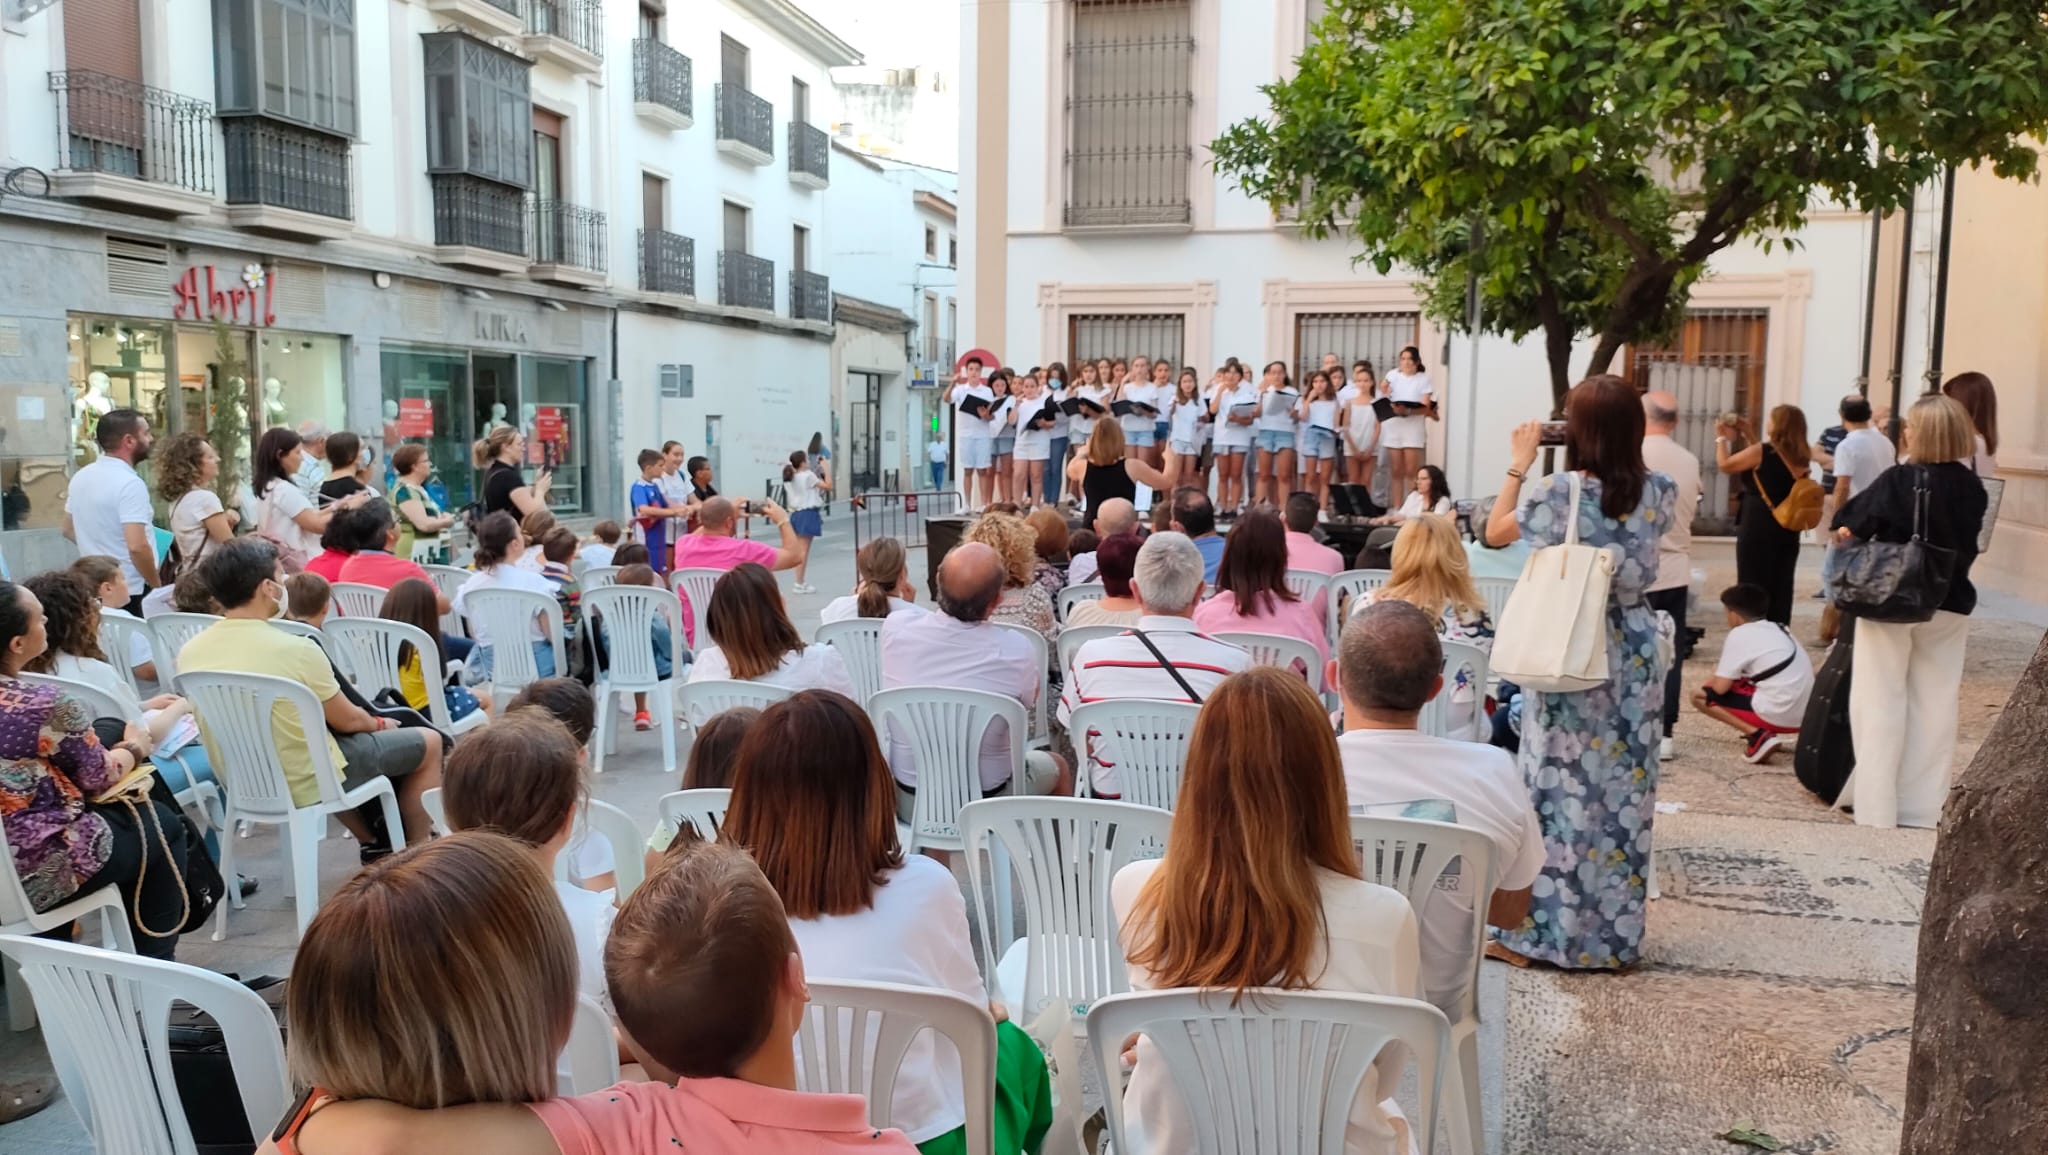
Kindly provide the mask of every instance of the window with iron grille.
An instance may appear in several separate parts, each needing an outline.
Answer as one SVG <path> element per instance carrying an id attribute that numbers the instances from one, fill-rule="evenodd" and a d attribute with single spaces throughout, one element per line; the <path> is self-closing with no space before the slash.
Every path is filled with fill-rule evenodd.
<path id="1" fill-rule="evenodd" d="M 1762 429 L 1769 312 L 1765 309 L 1690 309 L 1673 343 L 1665 346 L 1628 346 L 1623 374 L 1639 391 L 1664 390 L 1677 397 L 1679 418 L 1673 438 L 1710 465 L 1713 460 L 1716 417 L 1730 411 L 1749 416 L 1754 429 Z M 1708 469 L 1702 471 L 1703 497 L 1693 525 L 1696 533 L 1731 532 L 1743 478 Z"/>
<path id="2" fill-rule="evenodd" d="M 1193 44 L 1190 0 L 1078 0 L 1072 5 L 1068 45 L 1065 223 L 1069 226 L 1185 225 L 1191 221 L 1190 187 L 1193 158 L 1191 130 Z"/>
<path id="3" fill-rule="evenodd" d="M 222 115 L 257 114 L 351 138 L 358 126 L 354 0 L 221 0 L 215 5 L 217 102 Z"/>
<path id="4" fill-rule="evenodd" d="M 1335 353 L 1346 376 L 1337 388 L 1348 382 L 1352 364 L 1363 359 L 1372 364 L 1376 381 L 1384 379 L 1388 371 L 1397 366 L 1400 349 L 1418 343 L 1419 315 L 1413 312 L 1363 312 L 1353 313 L 1301 314 L 1296 317 L 1293 371 L 1297 382 L 1305 381 L 1308 374 L 1321 366 L 1325 354 Z"/>
<path id="5" fill-rule="evenodd" d="M 1176 366 L 1184 362 L 1186 317 L 1182 314 L 1115 314 L 1077 315 L 1069 317 L 1068 365 L 1105 358 L 1129 360 L 1139 354 L 1155 361 L 1163 359 Z"/>

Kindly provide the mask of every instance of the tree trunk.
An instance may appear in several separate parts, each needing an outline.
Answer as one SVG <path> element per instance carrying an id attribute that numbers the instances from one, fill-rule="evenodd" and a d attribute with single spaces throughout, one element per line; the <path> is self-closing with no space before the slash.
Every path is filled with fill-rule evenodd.
<path id="1" fill-rule="evenodd" d="M 1969 1152 L 2016 1154 L 2048 1151 L 2048 975 L 2048 641 L 2044 641 L 1970 768 L 1948 799 L 1931 867 L 1918 950 L 1918 995 L 1908 1079 L 1902 1155 L 1957 1155 Z"/>
<path id="2" fill-rule="evenodd" d="M 1566 322 L 1560 320 L 1554 324 L 1545 319 L 1545 341 L 1553 404 L 1550 416 L 1552 420 L 1562 420 L 1567 396 L 1572 384 L 1570 373 L 1570 355 L 1575 334 Z"/>

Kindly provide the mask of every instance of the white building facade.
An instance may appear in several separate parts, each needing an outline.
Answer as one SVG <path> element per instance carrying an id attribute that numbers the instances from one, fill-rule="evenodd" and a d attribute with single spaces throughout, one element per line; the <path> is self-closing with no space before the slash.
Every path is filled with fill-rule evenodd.
<path id="1" fill-rule="evenodd" d="M 990 348 L 1012 366 L 1100 356 L 1162 355 L 1207 374 L 1231 355 L 1253 365 L 1283 360 L 1297 376 L 1328 352 L 1388 369 L 1403 345 L 1421 349 L 1442 405 L 1442 421 L 1431 424 L 1430 460 L 1443 465 L 1458 496 L 1493 493 L 1513 425 L 1548 412 L 1548 377 L 1539 339 L 1514 342 L 1446 333 L 1420 314 L 1418 286 L 1398 268 L 1385 277 L 1352 262 L 1357 249 L 1339 238 L 1315 242 L 1215 174 L 1206 144 L 1231 123 L 1270 112 L 1258 87 L 1289 70 L 1304 43 L 1310 17 L 1304 0 L 1122 0 L 1054 3 L 963 5 L 961 66 L 962 340 Z M 1637 350 L 1616 370 L 1682 394 L 1684 435 L 1710 460 L 1713 415 L 1737 407 L 1760 416 L 1778 402 L 1802 405 L 1819 431 L 1858 376 L 1867 218 L 1855 213 L 1818 211 L 1795 249 L 1740 246 L 1720 255 L 1693 295 L 1694 316 L 1669 350 Z M 1709 512 L 1732 495 L 1710 491 Z"/>

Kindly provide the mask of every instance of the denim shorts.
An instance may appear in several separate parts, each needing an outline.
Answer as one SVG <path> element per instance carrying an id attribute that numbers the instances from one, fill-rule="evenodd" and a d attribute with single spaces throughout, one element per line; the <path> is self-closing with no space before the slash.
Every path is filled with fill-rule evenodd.
<path id="1" fill-rule="evenodd" d="M 1309 429 L 1300 452 L 1306 457 L 1321 459 L 1330 459 L 1336 456 L 1336 436 L 1334 432 L 1315 429 Z"/>
<path id="2" fill-rule="evenodd" d="M 1174 453 L 1182 457 L 1193 457 L 1197 455 L 1198 449 L 1196 442 L 1191 440 L 1174 439 L 1170 441 L 1170 446 Z"/>
<path id="3" fill-rule="evenodd" d="M 1151 447 L 1157 444 L 1157 433 L 1151 429 L 1141 431 L 1126 431 L 1125 436 L 1127 446 L 1140 447 Z"/>
<path id="4" fill-rule="evenodd" d="M 1295 448 L 1296 436 L 1292 430 L 1260 430 L 1257 435 L 1258 448 L 1263 452 L 1274 453 L 1285 451 L 1291 451 Z"/>
<path id="5" fill-rule="evenodd" d="M 1014 452 L 1015 436 L 1005 436 L 992 439 L 992 456 L 1009 456 Z"/>

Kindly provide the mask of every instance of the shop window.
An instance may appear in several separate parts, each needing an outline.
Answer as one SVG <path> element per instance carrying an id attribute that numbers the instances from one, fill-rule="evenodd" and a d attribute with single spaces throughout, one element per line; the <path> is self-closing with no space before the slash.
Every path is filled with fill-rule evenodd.
<path id="1" fill-rule="evenodd" d="M 167 326 L 108 317 L 72 317 L 69 323 L 69 373 L 72 397 L 70 405 L 72 456 L 77 466 L 85 465 L 100 456 L 95 440 L 98 417 L 115 408 L 132 408 L 142 414 L 159 437 L 174 431 L 170 387 L 170 336 Z"/>
<path id="2" fill-rule="evenodd" d="M 523 189 L 533 186 L 533 149 L 529 62 L 459 31 L 424 34 L 428 165 L 430 173 L 470 175 Z"/>
<path id="3" fill-rule="evenodd" d="M 526 357 L 521 364 L 525 400 L 522 406 L 522 429 L 528 440 L 528 461 L 535 465 L 553 465 L 556 477 L 549 495 L 549 507 L 559 512 L 578 512 L 589 508 L 586 427 L 586 366 L 584 361 Z"/>
<path id="4" fill-rule="evenodd" d="M 455 510 L 475 499 L 470 449 L 476 436 L 471 421 L 468 357 L 464 352 L 385 345 L 381 350 L 382 408 L 384 417 L 386 458 L 403 441 L 426 444 L 434 470 L 427 491 L 444 510 Z M 431 432 L 418 433 L 422 426 Z"/>

